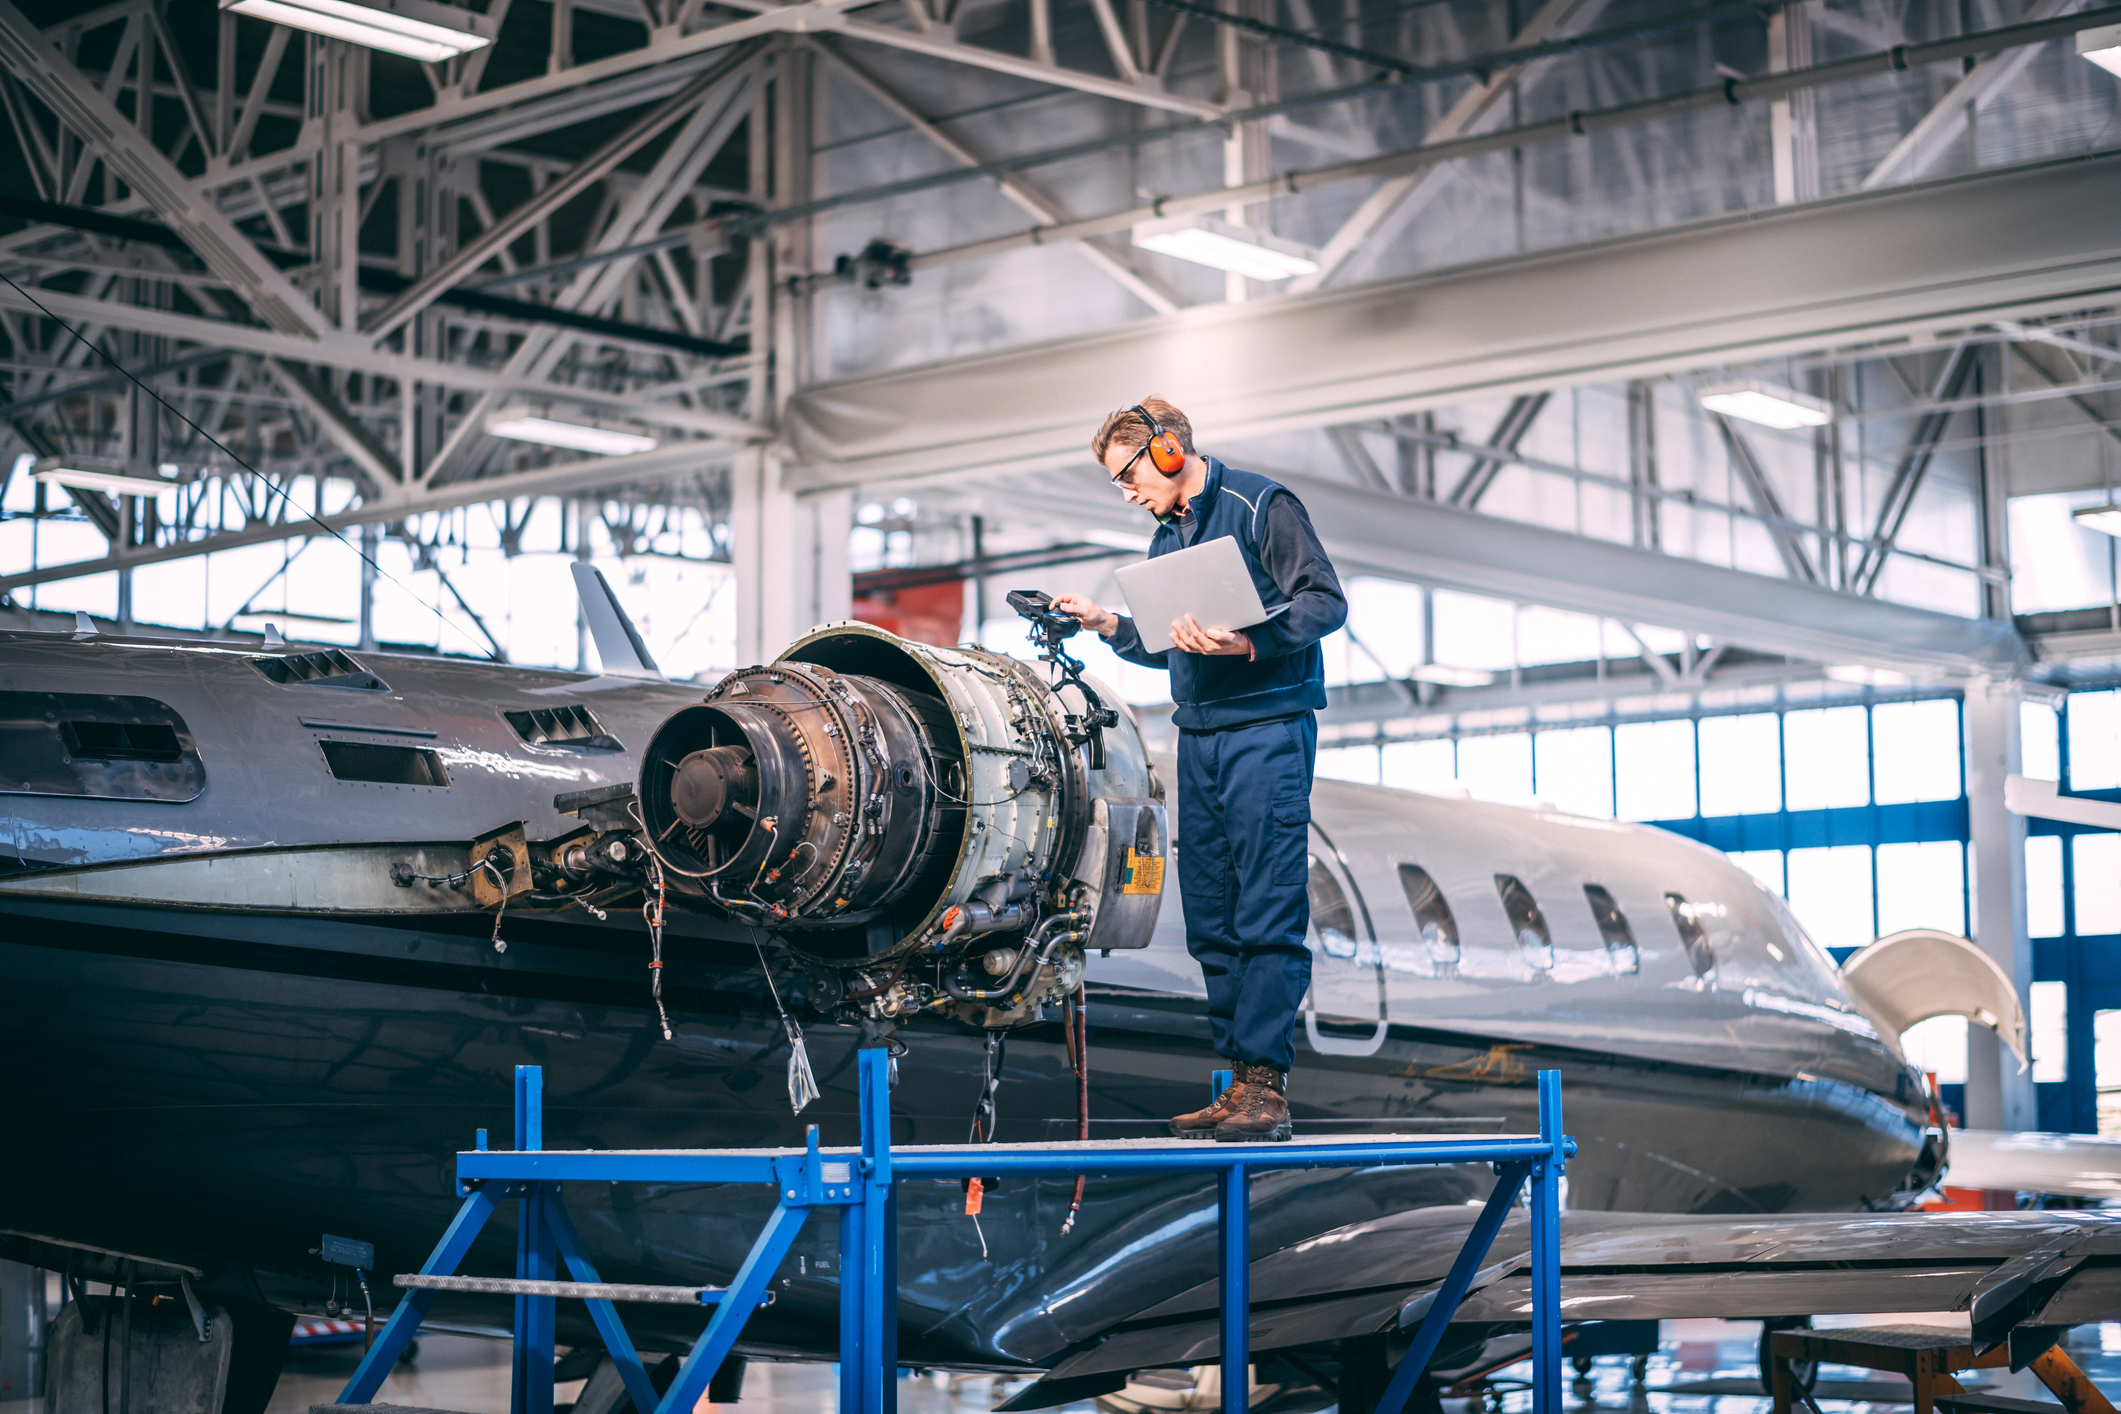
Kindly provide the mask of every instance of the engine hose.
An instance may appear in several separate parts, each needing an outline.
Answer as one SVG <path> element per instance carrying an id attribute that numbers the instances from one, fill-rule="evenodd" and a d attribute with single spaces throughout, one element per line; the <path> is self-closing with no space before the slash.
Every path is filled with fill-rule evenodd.
<path id="1" fill-rule="evenodd" d="M 995 988 L 975 989 L 961 985 L 954 970 L 944 981 L 945 990 L 956 1000 L 982 1002 L 1007 996 L 1014 992 L 1027 977 L 1036 975 L 1036 971 L 1048 963 L 1055 948 L 1068 941 L 1080 941 L 1083 936 L 1080 932 L 1067 932 L 1045 940 L 1047 930 L 1058 925 L 1084 922 L 1084 914 L 1071 912 L 1056 915 L 1046 920 L 1035 929 L 1022 948 L 1016 965 L 1007 979 Z M 1044 942 L 1033 963 L 1033 948 Z"/>
<path id="2" fill-rule="evenodd" d="M 898 982 L 905 972 L 911 957 L 910 952 L 901 956 L 895 968 L 883 982 L 871 988 L 845 992 L 845 1000 L 865 1000 L 879 997 L 889 990 Z"/>
<path id="3" fill-rule="evenodd" d="M 1074 995 L 1065 1022 L 1078 1084 L 1078 1140 L 1085 1142 L 1089 1139 L 1089 1111 L 1086 983 L 1079 983 Z M 1060 1234 L 1066 1237 L 1071 1231 L 1081 1207 L 1085 1191 L 1086 1175 L 1078 1174 L 1075 1179 L 1073 1194 Z"/>

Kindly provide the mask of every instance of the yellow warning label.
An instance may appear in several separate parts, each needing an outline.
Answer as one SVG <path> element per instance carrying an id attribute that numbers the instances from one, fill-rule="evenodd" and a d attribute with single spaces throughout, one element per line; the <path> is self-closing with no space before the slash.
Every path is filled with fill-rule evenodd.
<path id="1" fill-rule="evenodd" d="M 1160 855 L 1143 855 L 1130 848 L 1126 851 L 1121 880 L 1121 893 L 1136 895 L 1161 895 L 1166 860 Z"/>

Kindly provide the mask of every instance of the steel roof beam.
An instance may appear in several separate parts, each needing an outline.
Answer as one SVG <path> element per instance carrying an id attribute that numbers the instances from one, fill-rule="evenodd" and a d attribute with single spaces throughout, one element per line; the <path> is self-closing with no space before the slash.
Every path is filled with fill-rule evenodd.
<path id="1" fill-rule="evenodd" d="M 1790 521 L 1771 482 L 1759 464 L 1751 446 L 1726 415 L 1710 414 L 1728 452 L 1731 465 L 1746 488 L 1791 578 L 1817 585 L 1820 578 Z"/>
<path id="2" fill-rule="evenodd" d="M 234 349 L 439 386 L 531 395 L 601 409 L 661 425 L 692 430 L 739 441 L 756 441 L 767 431 L 740 418 L 515 376 L 493 370 L 370 348 L 364 340 L 339 338 L 314 343 L 260 328 L 39 289 L 34 292 L 36 301 L 58 318 L 77 326 L 105 325 L 159 335 L 219 349 Z M 0 308 L 36 312 L 36 306 L 12 290 L 0 290 Z"/>
<path id="3" fill-rule="evenodd" d="M 566 205 L 674 123 L 710 100 L 725 77 L 749 61 L 757 44 L 738 47 L 671 97 L 573 166 L 568 174 L 502 215 L 489 228 L 461 244 L 459 249 L 363 324 L 363 334 L 380 342 L 540 221 Z"/>
<path id="4" fill-rule="evenodd" d="M 283 334 L 315 340 L 330 329 L 329 321 L 144 134 L 7 0 L 0 0 L 0 64 L 72 129 L 113 174 L 146 200 L 215 274 L 228 282 L 261 321 Z M 82 171 L 89 165 L 89 154 L 83 153 Z"/>
<path id="5" fill-rule="evenodd" d="M 1916 180 L 1933 170 L 1963 136 L 1968 115 L 1974 107 L 2021 74 L 2037 54 L 2028 46 L 1990 55 L 1970 68 L 1865 177 L 1859 189 L 1871 190 L 1895 180 Z M 2077 7 L 2078 0 L 2040 0 L 2024 18 L 2028 21 L 2042 21 L 2064 14 Z"/>
<path id="6" fill-rule="evenodd" d="M 1276 471 L 1275 476 L 1297 492 L 1343 577 L 1368 574 L 1608 618 L 1627 624 L 1652 624 L 1698 633 L 1759 651 L 1831 663 L 1876 664 L 1912 672 L 1961 676 L 2015 674 L 2032 663 L 2024 641 L 2009 622 L 1966 618 L 1683 558 L 1402 496 L 1384 496 L 1339 482 Z M 1142 529 L 1144 516 L 1093 485 L 1094 471 L 1074 478 L 1046 478 L 1036 494 L 1054 501 L 1077 531 L 1094 524 Z"/>
<path id="7" fill-rule="evenodd" d="M 0 576 L 0 595 L 31 585 L 182 559 L 244 546 L 317 536 L 363 525 L 491 501 L 648 483 L 697 472 L 708 446 L 689 441 L 627 456 L 586 458 L 536 470 L 433 487 L 410 486 L 378 499 L 319 517 L 297 512 L 290 519 L 176 543 L 141 547 L 115 547 L 112 554 L 95 559 L 43 566 L 35 570 Z"/>
<path id="8" fill-rule="evenodd" d="M 968 167 L 980 166 L 986 159 L 966 143 L 948 133 L 884 81 L 830 43 L 820 39 L 814 46 L 883 106 L 957 162 Z M 1142 273 L 1103 246 L 1082 242 L 1079 248 L 1087 260 L 1160 314 L 1176 313 L 1183 303 L 1163 282 Z M 1064 209 L 1018 174 L 1003 174 L 996 178 L 1001 194 L 1025 212 L 1046 223 L 1067 219 Z"/>
<path id="9" fill-rule="evenodd" d="M 794 395 L 782 420 L 794 490 L 977 476 L 1080 464 L 1082 438 L 1114 404 L 1116 388 L 1158 387 L 1218 440 L 1343 423 L 1543 389 L 1647 377 L 1783 355 L 1887 342 L 2121 302 L 2121 151 L 2030 164 L 1294 297 L 1194 309 L 1166 319 L 813 386 Z"/>

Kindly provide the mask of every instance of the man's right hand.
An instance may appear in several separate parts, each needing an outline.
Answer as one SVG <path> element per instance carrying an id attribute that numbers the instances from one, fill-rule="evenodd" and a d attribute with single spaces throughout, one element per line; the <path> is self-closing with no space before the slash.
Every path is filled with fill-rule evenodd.
<path id="1" fill-rule="evenodd" d="M 1086 596 L 1066 592 L 1053 600 L 1053 609 L 1079 619 L 1085 627 L 1107 638 L 1116 631 L 1119 624 L 1119 616 L 1107 611 Z"/>

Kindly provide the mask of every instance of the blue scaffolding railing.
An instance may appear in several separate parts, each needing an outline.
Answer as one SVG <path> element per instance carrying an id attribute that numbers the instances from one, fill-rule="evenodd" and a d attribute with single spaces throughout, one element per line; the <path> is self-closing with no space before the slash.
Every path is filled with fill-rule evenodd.
<path id="1" fill-rule="evenodd" d="M 458 1154 L 458 1183 L 464 1204 L 421 1270 L 395 1279 L 406 1293 L 341 1395 L 340 1404 L 369 1403 L 438 1296 L 446 1291 L 513 1295 L 515 1307 L 511 1414 L 552 1414 L 557 1300 L 581 1298 L 637 1410 L 689 1414 L 735 1345 L 750 1314 L 771 1301 L 771 1281 L 812 1210 L 838 1209 L 840 1226 L 840 1409 L 843 1414 L 892 1414 L 896 1407 L 896 1184 L 903 1179 L 1195 1173 L 1215 1175 L 1219 1194 L 1220 1341 L 1224 1414 L 1248 1414 L 1250 1353 L 1249 1181 L 1255 1170 L 1494 1164 L 1497 1181 L 1378 1404 L 1376 1414 L 1400 1414 L 1520 1193 L 1529 1185 L 1535 1414 L 1562 1414 L 1558 1188 L 1575 1143 L 1562 1133 L 1559 1071 L 1538 1072 L 1539 1132 L 1535 1135 L 1344 1138 L 1237 1144 L 1153 1140 L 899 1147 L 889 1144 L 889 1063 L 883 1050 L 864 1050 L 858 1069 L 861 1142 L 858 1148 L 821 1148 L 813 1125 L 804 1149 L 566 1151 L 543 1149 L 541 1068 L 516 1067 L 516 1149 L 489 1150 L 482 1129 L 476 1149 Z M 727 1288 L 606 1284 L 588 1256 L 560 1197 L 565 1182 L 774 1185 L 777 1206 Z M 658 1395 L 614 1304 L 635 1301 L 698 1303 L 715 1309 L 666 1391 Z M 456 1270 L 500 1201 L 519 1203 L 514 1278 L 461 1277 Z"/>

